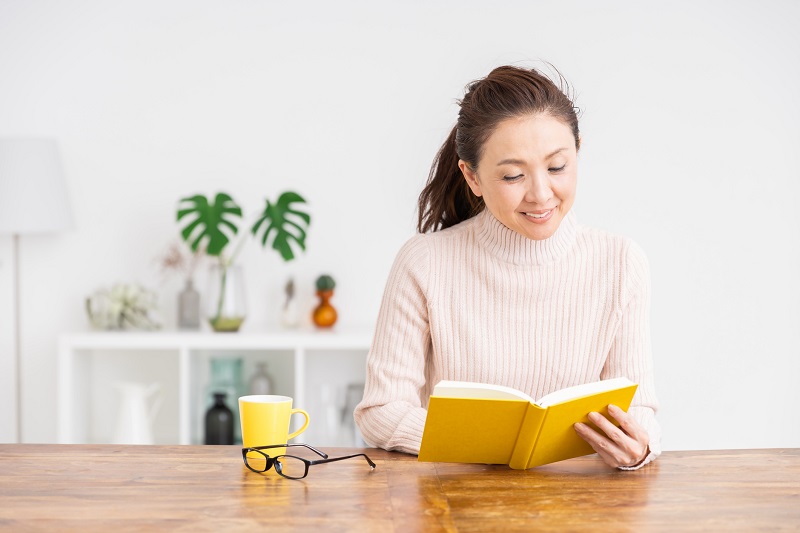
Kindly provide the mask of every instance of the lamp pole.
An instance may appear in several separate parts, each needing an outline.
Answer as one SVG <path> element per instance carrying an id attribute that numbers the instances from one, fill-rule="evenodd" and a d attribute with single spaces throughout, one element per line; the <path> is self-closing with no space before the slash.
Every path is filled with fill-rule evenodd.
<path id="1" fill-rule="evenodd" d="M 21 335 L 20 293 L 19 278 L 20 265 L 19 256 L 19 233 L 14 233 L 12 237 L 12 245 L 14 308 L 13 312 L 14 320 L 14 340 L 16 392 L 16 439 L 18 443 L 22 442 L 22 378 Z"/>

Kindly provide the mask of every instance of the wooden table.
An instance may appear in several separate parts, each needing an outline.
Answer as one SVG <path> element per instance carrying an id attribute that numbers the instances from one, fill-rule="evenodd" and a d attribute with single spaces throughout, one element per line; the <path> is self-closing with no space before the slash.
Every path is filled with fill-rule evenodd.
<path id="1" fill-rule="evenodd" d="M 609 469 L 594 455 L 524 471 L 514 471 L 502 466 L 420 463 L 413 456 L 370 449 L 366 451 L 378 466 L 372 471 L 364 460 L 349 460 L 312 467 L 306 480 L 295 481 L 252 473 L 243 466 L 239 447 L 212 446 L 0 445 L 0 531 L 109 531 L 113 533 L 149 530 L 180 531 L 471 531 L 594 530 L 729 531 L 800 530 L 800 449 L 668 452 L 651 465 L 633 473 Z M 352 449 L 331 449 L 330 456 L 360 452 Z"/>

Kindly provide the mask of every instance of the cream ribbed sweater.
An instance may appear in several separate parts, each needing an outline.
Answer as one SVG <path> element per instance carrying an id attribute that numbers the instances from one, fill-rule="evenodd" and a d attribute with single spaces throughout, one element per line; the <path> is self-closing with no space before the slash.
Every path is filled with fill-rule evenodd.
<path id="1" fill-rule="evenodd" d="M 355 418 L 365 440 L 373 446 L 418 454 L 426 415 L 426 407 L 433 385 L 442 379 L 491 383 L 516 388 L 535 398 L 565 387 L 623 375 L 640 385 L 629 411 L 651 436 L 649 461 L 660 453 L 660 428 L 654 416 L 657 405 L 653 377 L 649 323 L 649 270 L 643 251 L 630 240 L 576 224 L 574 212 L 569 212 L 552 238 L 540 241 L 531 240 L 503 226 L 487 209 L 477 216 L 448 229 L 411 238 L 400 250 L 388 279 L 368 360 L 364 398 L 355 411 Z"/>

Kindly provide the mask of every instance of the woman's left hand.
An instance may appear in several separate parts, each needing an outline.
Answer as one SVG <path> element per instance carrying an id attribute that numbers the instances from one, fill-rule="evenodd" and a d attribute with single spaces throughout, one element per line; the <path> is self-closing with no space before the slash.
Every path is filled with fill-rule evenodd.
<path id="1" fill-rule="evenodd" d="M 578 423 L 574 426 L 577 433 L 590 444 L 607 465 L 614 467 L 628 467 L 637 465 L 645 459 L 648 453 L 649 436 L 646 430 L 641 426 L 627 413 L 615 405 L 608 405 L 608 413 L 620 424 L 620 428 L 616 426 L 600 413 L 595 412 L 589 413 L 589 419 L 601 432 L 596 431 L 586 424 Z"/>

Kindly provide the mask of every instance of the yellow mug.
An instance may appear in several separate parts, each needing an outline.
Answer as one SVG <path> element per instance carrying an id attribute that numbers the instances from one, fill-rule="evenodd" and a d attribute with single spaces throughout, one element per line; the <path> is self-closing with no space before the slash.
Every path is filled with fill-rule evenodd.
<path id="1" fill-rule="evenodd" d="M 292 408 L 292 398 L 287 396 L 273 395 L 250 395 L 239 398 L 239 404 L 241 431 L 244 447 L 253 447 L 287 443 L 291 439 L 305 431 L 309 423 L 309 414 L 302 409 Z M 305 417 L 305 421 L 299 429 L 289 434 L 290 419 L 293 414 L 301 414 Z"/>

